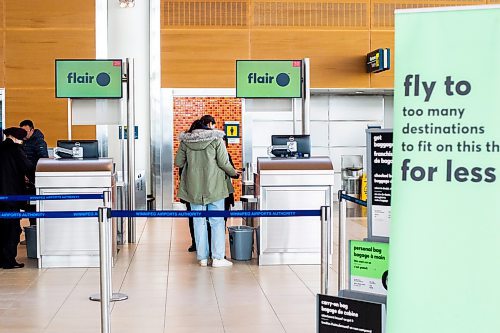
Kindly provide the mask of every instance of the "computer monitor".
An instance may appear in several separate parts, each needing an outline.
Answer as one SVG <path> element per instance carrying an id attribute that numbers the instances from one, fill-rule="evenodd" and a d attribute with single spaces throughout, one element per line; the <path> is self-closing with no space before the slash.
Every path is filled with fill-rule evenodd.
<path id="1" fill-rule="evenodd" d="M 271 139 L 273 148 L 271 152 L 277 157 L 288 157 L 309 158 L 311 155 L 311 150 L 310 135 L 272 135 Z"/>
<path id="2" fill-rule="evenodd" d="M 99 158 L 98 149 L 98 140 L 57 140 L 57 147 L 59 147 L 71 150 L 78 145 L 83 148 L 83 158 L 86 159 Z"/>

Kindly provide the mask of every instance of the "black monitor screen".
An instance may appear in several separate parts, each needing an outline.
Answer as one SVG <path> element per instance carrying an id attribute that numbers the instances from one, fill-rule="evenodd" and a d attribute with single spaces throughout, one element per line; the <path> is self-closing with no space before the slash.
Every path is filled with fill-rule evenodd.
<path id="1" fill-rule="evenodd" d="M 273 148 L 272 152 L 274 156 L 281 157 L 292 157 L 307 158 L 311 156 L 311 150 L 310 135 L 272 135 L 271 139 Z"/>
<path id="2" fill-rule="evenodd" d="M 79 146 L 83 148 L 83 158 L 97 158 L 99 157 L 98 150 L 98 141 L 96 140 L 58 140 L 57 142 L 57 146 L 63 148 L 67 149 L 72 150 L 73 147 L 77 146 L 77 143 L 79 143 Z"/>

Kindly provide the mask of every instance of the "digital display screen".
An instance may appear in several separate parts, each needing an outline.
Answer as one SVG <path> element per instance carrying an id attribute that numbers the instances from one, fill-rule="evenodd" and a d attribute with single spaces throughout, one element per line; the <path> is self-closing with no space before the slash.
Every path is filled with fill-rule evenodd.
<path id="1" fill-rule="evenodd" d="M 236 96 L 242 98 L 302 98 L 302 60 L 237 60 L 236 65 Z"/>
<path id="2" fill-rule="evenodd" d="M 56 98 L 122 98 L 122 60 L 118 59 L 102 60 L 73 60 L 59 59 L 55 61 L 55 74 L 56 78 L 55 82 Z"/>

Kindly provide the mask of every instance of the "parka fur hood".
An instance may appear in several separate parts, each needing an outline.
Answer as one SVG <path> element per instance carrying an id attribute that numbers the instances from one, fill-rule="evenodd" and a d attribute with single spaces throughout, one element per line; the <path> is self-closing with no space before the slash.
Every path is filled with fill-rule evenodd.
<path id="1" fill-rule="evenodd" d="M 223 138 L 225 134 L 222 131 L 214 129 L 213 130 L 209 129 L 196 129 L 190 133 L 188 132 L 182 132 L 179 136 L 180 141 L 191 142 L 199 142 L 212 140 L 218 138 Z"/>
<path id="2" fill-rule="evenodd" d="M 190 149 L 197 150 L 202 150 L 206 148 L 214 139 L 222 139 L 225 135 L 223 131 L 218 130 L 202 129 L 198 129 L 191 132 L 184 132 L 180 134 L 179 139 L 180 141 L 185 143 Z"/>

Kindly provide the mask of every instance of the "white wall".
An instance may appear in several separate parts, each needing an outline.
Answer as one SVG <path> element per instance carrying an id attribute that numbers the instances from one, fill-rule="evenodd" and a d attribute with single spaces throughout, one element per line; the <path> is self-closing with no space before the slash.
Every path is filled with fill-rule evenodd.
<path id="1" fill-rule="evenodd" d="M 252 160 L 250 161 L 248 156 L 244 156 L 244 163 L 252 162 L 256 166 L 257 157 L 267 156 L 267 149 L 271 144 L 271 135 L 276 134 L 290 134 L 294 133 L 293 115 L 293 99 L 245 99 L 244 124 L 245 129 L 243 133 L 251 136 L 248 138 L 244 138 L 246 144 L 252 147 L 251 152 L 252 156 Z"/>
<path id="2" fill-rule="evenodd" d="M 150 12 L 150 0 L 137 0 L 133 8 L 120 8 L 117 0 L 108 1 L 108 58 L 134 58 L 135 66 L 135 121 L 139 129 L 139 138 L 136 142 L 136 170 L 146 170 L 146 180 L 150 179 L 150 86 L 149 82 L 150 72 L 149 66 L 150 58 L 149 36 L 150 32 L 149 18 Z M 116 162 L 120 161 L 120 143 L 118 139 L 118 124 L 108 126 L 108 155 L 114 158 Z M 118 105 L 109 105 L 108 112 L 116 113 Z M 150 185 L 148 181 L 146 190 L 150 193 Z M 121 119 L 122 124 L 126 124 L 126 119 Z M 117 162 L 117 169 L 121 170 L 121 166 Z"/>
<path id="3" fill-rule="evenodd" d="M 312 149 L 312 156 L 330 156 L 334 165 L 335 173 L 335 191 L 341 188 L 341 159 L 343 155 L 363 155 L 364 169 L 366 169 L 366 136 L 365 131 L 368 125 L 379 125 L 383 127 L 392 127 L 392 117 L 393 109 L 392 96 L 379 96 L 367 95 L 357 96 L 353 95 L 313 94 L 311 98 L 310 109 L 310 129 Z M 257 157 L 267 156 L 267 148 L 271 143 L 271 134 L 294 134 L 293 119 L 295 113 L 296 122 L 295 133 L 300 133 L 301 112 L 297 112 L 297 107 L 294 108 L 292 100 L 267 99 L 265 100 L 245 100 L 245 120 L 246 118 L 244 133 L 251 133 L 252 153 L 252 162 L 256 163 Z"/>

